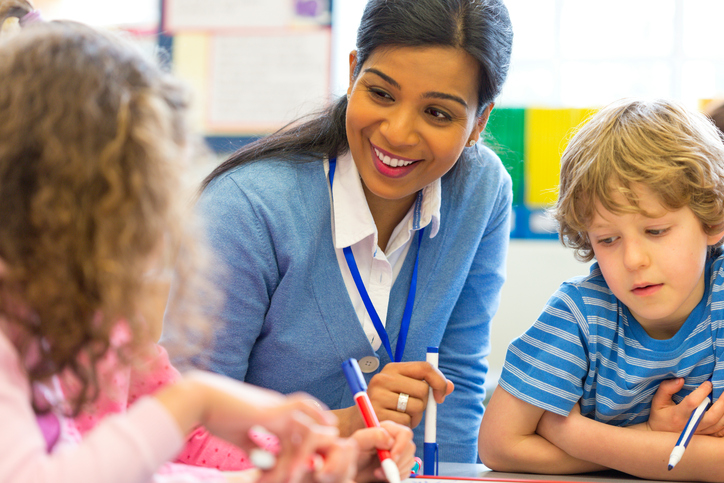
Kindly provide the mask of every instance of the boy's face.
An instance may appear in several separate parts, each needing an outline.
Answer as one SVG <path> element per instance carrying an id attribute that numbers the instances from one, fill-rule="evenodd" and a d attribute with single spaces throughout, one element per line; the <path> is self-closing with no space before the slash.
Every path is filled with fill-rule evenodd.
<path id="1" fill-rule="evenodd" d="M 595 255 L 605 280 L 616 297 L 623 302 L 650 336 L 657 339 L 667 339 L 673 337 L 703 296 L 705 285 L 705 264 L 708 246 L 716 243 L 722 234 L 708 235 L 704 232 L 702 224 L 688 206 L 675 211 L 670 211 L 663 207 L 654 192 L 642 185 L 633 185 L 632 189 L 640 199 L 640 208 L 650 216 L 639 213 L 625 214 L 615 214 L 604 209 L 600 202 L 596 201 L 596 211 L 587 232 Z M 621 194 L 615 194 L 616 201 L 625 204 L 626 200 Z"/>

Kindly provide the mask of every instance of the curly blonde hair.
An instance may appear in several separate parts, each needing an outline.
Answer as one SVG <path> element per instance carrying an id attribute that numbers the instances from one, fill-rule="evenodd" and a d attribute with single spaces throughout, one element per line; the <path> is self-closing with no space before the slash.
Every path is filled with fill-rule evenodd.
<path id="1" fill-rule="evenodd" d="M 176 266 L 175 292 L 190 303 L 182 309 L 192 335 L 204 334 L 203 315 L 189 313 L 201 296 L 208 297 L 204 280 L 196 279 L 204 250 L 193 238 L 194 227 L 190 220 L 191 197 L 184 197 L 184 171 L 200 141 L 191 134 L 186 119 L 188 92 L 131 41 L 72 22 L 36 23 L 0 42 L 0 257 L 6 268 L 0 283 L 0 314 L 24 335 L 19 350 L 26 361 L 31 346 L 40 351 L 40 359 L 26 367 L 31 381 L 42 381 L 56 374 L 70 373 L 82 387 L 72 406 L 75 412 L 98 393 L 96 364 L 111 348 L 111 332 L 121 319 L 127 323 L 133 339 L 121 349 L 128 364 L 137 349 L 148 344 L 152 330 L 140 315 L 149 301 L 144 276 L 154 264 L 164 260 Z"/>
<path id="2" fill-rule="evenodd" d="M 558 201 L 551 212 L 558 223 L 561 242 L 575 250 L 576 258 L 582 261 L 590 261 L 594 256 L 587 232 L 597 201 L 607 210 L 614 213 L 642 213 L 631 185 L 642 184 L 657 193 L 663 206 L 673 211 L 688 206 L 700 220 L 706 232 L 712 234 L 720 232 L 724 217 L 724 145 L 714 124 L 702 114 L 669 100 L 652 100 L 624 99 L 613 103 L 599 111 L 583 124 L 573 137 L 562 155 Z M 623 204 L 616 201 L 615 193 L 620 193 L 627 200 Z"/>

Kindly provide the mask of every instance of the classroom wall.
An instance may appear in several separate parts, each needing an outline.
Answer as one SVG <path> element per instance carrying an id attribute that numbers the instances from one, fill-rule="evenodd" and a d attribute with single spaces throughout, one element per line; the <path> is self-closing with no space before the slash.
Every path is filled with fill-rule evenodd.
<path id="1" fill-rule="evenodd" d="M 563 281 L 575 276 L 588 274 L 590 263 L 579 262 L 574 258 L 572 250 L 553 240 L 536 240 L 512 239 L 507 260 L 507 280 L 502 290 L 500 307 L 493 321 L 491 337 L 491 353 L 488 359 L 490 366 L 489 376 L 486 385 L 489 389 L 488 397 L 492 391 L 502 370 L 506 350 L 509 343 L 524 332 L 536 319 L 548 299 Z"/>

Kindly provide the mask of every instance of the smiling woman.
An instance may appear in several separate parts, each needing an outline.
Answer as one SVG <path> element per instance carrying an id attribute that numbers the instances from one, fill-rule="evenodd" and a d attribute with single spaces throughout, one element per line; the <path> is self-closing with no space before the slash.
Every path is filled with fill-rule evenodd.
<path id="1" fill-rule="evenodd" d="M 505 274 L 512 182 L 497 156 L 477 142 L 506 76 L 511 54 L 512 31 L 507 11 L 501 0 L 369 0 L 358 31 L 357 49 L 350 54 L 349 91 L 326 111 L 293 124 L 236 152 L 205 179 L 198 207 L 223 270 L 220 286 L 227 287 L 223 323 L 210 358 L 212 370 L 285 393 L 308 391 L 337 412 L 341 434 L 349 434 L 363 425 L 341 370 L 342 362 L 354 356 L 367 374 L 370 397 L 378 417 L 417 428 L 427 404 L 430 387 L 438 404 L 438 438 L 441 460 L 475 463 L 477 430 L 482 416 L 491 320 L 497 308 Z M 439 369 L 424 361 L 427 346 L 439 346 Z M 421 447 L 422 427 L 416 429 L 416 441 Z M 180 302 L 171 292 L 170 306 Z"/>

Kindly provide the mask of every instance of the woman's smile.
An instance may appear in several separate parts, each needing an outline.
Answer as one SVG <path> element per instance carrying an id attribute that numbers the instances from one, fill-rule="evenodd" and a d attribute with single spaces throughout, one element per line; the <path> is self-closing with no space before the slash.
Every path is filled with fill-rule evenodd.
<path id="1" fill-rule="evenodd" d="M 397 178 L 405 176 L 412 170 L 416 168 L 418 163 L 422 161 L 421 159 L 412 159 L 396 155 L 375 146 L 374 144 L 370 143 L 372 148 L 371 153 L 374 165 L 381 174 L 393 178 Z"/>

